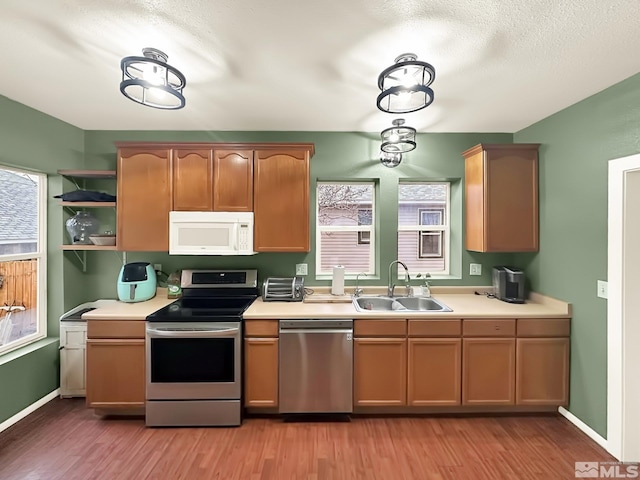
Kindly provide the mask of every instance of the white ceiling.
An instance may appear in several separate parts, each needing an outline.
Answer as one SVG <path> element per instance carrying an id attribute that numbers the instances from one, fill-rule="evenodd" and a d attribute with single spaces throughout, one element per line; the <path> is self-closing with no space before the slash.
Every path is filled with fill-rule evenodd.
<path id="1" fill-rule="evenodd" d="M 118 130 L 380 131 L 398 117 L 376 109 L 377 75 L 401 53 L 411 52 L 436 67 L 435 100 L 430 107 L 406 116 L 407 124 L 426 132 L 515 132 L 640 71 L 640 0 L 321 0 L 0 0 L 0 94 L 84 129 Z M 162 111 L 139 105 L 125 98 L 119 91 L 121 57 L 141 54 L 142 47 L 153 47 L 168 53 L 168 63 L 186 75 L 186 108 L 176 111 Z"/>

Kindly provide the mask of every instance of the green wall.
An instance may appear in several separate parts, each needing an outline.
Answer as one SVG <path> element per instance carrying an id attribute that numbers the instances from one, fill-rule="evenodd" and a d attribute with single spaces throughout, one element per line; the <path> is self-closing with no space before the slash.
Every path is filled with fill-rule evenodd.
<path id="1" fill-rule="evenodd" d="M 540 251 L 536 256 L 520 257 L 535 290 L 573 303 L 571 355 L 570 411 L 601 435 L 606 438 L 607 355 L 606 340 L 606 300 L 596 297 L 596 281 L 607 278 L 607 169 L 609 160 L 640 152 L 640 75 L 636 75 L 515 134 L 514 142 L 538 142 L 542 144 L 540 151 Z"/>
<path id="2" fill-rule="evenodd" d="M 452 241 L 462 246 L 462 179 L 464 172 L 464 161 L 460 153 L 479 142 L 494 143 L 512 143 L 512 134 L 418 134 L 418 149 L 406 155 L 401 165 L 393 170 L 382 166 L 378 159 L 380 136 L 372 133 L 303 132 L 207 132 L 87 131 L 85 138 L 86 163 L 88 168 L 115 168 L 116 158 L 115 141 L 284 142 L 309 142 L 315 144 L 315 154 L 311 161 L 311 228 L 312 250 L 309 254 L 279 253 L 263 253 L 248 257 L 206 257 L 172 256 L 160 253 L 127 253 L 126 261 L 146 261 L 163 264 L 163 271 L 168 273 L 178 268 L 258 268 L 260 280 L 270 276 L 294 276 L 296 262 L 310 265 L 306 285 L 329 285 L 329 280 L 315 280 L 315 254 L 313 246 L 315 241 L 315 187 L 317 180 L 375 180 L 379 186 L 379 199 L 377 207 L 379 217 L 379 275 L 375 278 L 368 277 L 362 284 L 387 284 L 388 264 L 396 258 L 397 229 L 397 184 L 400 179 L 452 180 L 452 209 L 457 215 L 452 216 Z M 510 263 L 511 255 L 480 254 L 463 251 L 452 256 L 452 278 L 432 281 L 436 285 L 490 285 L 490 266 L 501 263 Z M 86 277 L 91 299 L 116 297 L 115 285 L 122 258 L 113 252 L 90 252 Z M 468 277 L 469 262 L 483 263 L 483 277 Z"/>
<path id="3" fill-rule="evenodd" d="M 59 384 L 58 366 L 59 360 L 57 337 L 59 332 L 58 318 L 75 298 L 82 295 L 82 275 L 74 268 L 65 268 L 67 260 L 59 249 L 63 233 L 63 211 L 51 197 L 63 191 L 60 176 L 51 176 L 48 183 L 47 266 L 47 286 L 48 334 L 51 338 L 38 343 L 39 348 L 27 347 L 0 358 L 0 384 L 2 391 L 0 398 L 0 423 L 17 413 L 57 388 Z M 84 131 L 4 97 L 0 95 L 0 164 L 54 175 L 57 169 L 80 168 L 84 161 Z M 67 285 L 73 285 L 76 291 L 63 287 Z M 71 297 L 68 302 L 65 297 Z"/>

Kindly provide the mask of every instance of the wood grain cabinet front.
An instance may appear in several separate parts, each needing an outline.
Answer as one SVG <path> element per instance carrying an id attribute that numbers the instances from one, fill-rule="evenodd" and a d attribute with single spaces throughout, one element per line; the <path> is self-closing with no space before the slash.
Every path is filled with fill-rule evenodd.
<path id="1" fill-rule="evenodd" d="M 354 406 L 406 406 L 407 382 L 407 338 L 355 338 L 354 343 L 354 370 L 353 374 L 354 388 Z"/>
<path id="2" fill-rule="evenodd" d="M 248 212 L 253 211 L 253 151 L 245 149 L 227 149 L 203 145 L 198 147 L 173 149 L 173 211 L 225 211 Z"/>
<path id="3" fill-rule="evenodd" d="M 515 405 L 515 338 L 463 338 L 462 343 L 463 348 L 462 377 L 462 405 Z"/>
<path id="4" fill-rule="evenodd" d="M 274 319 L 252 320 L 244 321 L 244 407 L 259 408 L 273 408 L 278 406 L 279 380 L 279 321 Z"/>
<path id="5" fill-rule="evenodd" d="M 255 150 L 254 155 L 254 249 L 258 252 L 310 252 L 309 181 L 309 162 L 312 149 L 288 149 L 278 150 L 271 149 L 267 150 Z"/>
<path id="6" fill-rule="evenodd" d="M 86 368 L 86 401 L 88 407 L 99 409 L 131 409 L 142 410 L 145 405 L 146 363 L 145 350 L 145 321 L 139 320 L 123 319 L 119 320 L 88 320 L 87 325 Z"/>
<path id="7" fill-rule="evenodd" d="M 462 153 L 465 160 L 465 205 L 466 249 L 481 252 L 530 252 L 538 250 L 538 144 L 480 144 Z"/>
<path id="8" fill-rule="evenodd" d="M 214 162 L 213 172 L 214 176 L 214 185 L 213 189 L 214 197 L 213 205 L 215 211 L 253 212 L 253 150 L 245 150 L 215 149 L 213 158 Z"/>
<path id="9" fill-rule="evenodd" d="M 179 148 L 173 150 L 173 204 L 172 211 L 213 211 L 213 152 L 211 148 Z"/>
<path id="10" fill-rule="evenodd" d="M 517 405 L 540 406 L 568 406 L 569 397 L 570 319 L 518 319 L 518 335 L 516 347 L 516 401 Z"/>
<path id="11" fill-rule="evenodd" d="M 164 147 L 118 147 L 117 204 L 117 249 L 124 251 L 168 251 L 169 238 L 168 219 L 172 203 L 171 149 Z"/>
<path id="12" fill-rule="evenodd" d="M 86 397 L 87 407 L 105 409 L 125 409 L 145 407 L 145 339 L 88 339 L 86 349 L 87 361 Z"/>
<path id="13" fill-rule="evenodd" d="M 408 405 L 413 406 L 434 406 L 461 405 L 461 338 L 409 338 L 408 343 Z"/>
<path id="14" fill-rule="evenodd" d="M 244 343 L 244 403 L 245 407 L 264 408 L 278 407 L 278 396 L 279 338 L 245 338 Z"/>

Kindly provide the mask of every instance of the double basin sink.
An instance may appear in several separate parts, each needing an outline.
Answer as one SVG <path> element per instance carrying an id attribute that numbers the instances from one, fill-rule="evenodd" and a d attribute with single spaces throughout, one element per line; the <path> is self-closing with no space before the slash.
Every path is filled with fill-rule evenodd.
<path id="1" fill-rule="evenodd" d="M 377 311 L 409 311 L 432 312 L 450 312 L 453 310 L 442 303 L 431 297 L 393 297 L 379 296 L 377 297 L 354 297 L 353 302 L 354 306 L 358 312 Z"/>

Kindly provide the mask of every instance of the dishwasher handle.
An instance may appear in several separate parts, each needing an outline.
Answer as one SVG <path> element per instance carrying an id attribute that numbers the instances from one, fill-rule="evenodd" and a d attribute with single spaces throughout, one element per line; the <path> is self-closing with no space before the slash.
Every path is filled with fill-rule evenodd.
<path id="1" fill-rule="evenodd" d="M 351 329 L 321 329 L 307 328 L 299 329 L 288 328 L 286 329 L 280 329 L 280 334 L 303 334 L 307 335 L 320 334 L 334 334 L 351 335 L 354 331 Z"/>
<path id="2" fill-rule="evenodd" d="M 353 329 L 353 319 L 287 319 L 279 321 L 279 328 L 280 332 L 285 332 L 293 329 L 309 331 L 312 330 L 351 330 Z"/>

